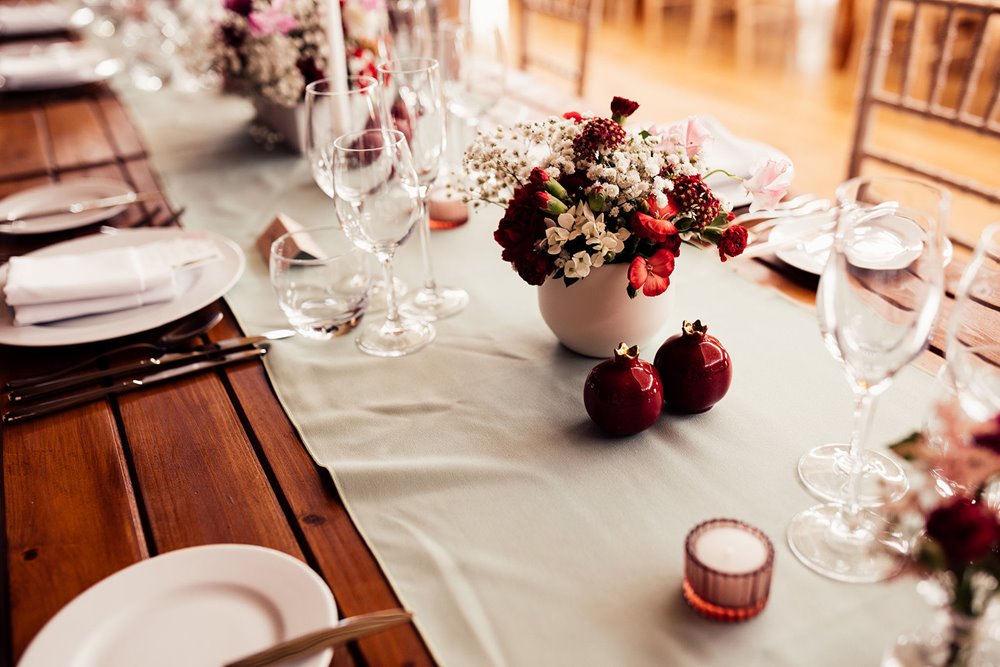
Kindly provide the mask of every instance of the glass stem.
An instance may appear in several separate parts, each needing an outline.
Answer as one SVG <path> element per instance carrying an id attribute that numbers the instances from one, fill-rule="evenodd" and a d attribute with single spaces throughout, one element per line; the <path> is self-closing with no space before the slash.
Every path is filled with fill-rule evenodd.
<path id="1" fill-rule="evenodd" d="M 424 290 L 433 293 L 436 297 L 437 291 L 437 287 L 434 275 L 430 247 L 430 239 L 429 186 L 421 189 L 422 220 L 419 227 L 419 232 L 422 250 L 422 257 L 425 271 Z"/>
<path id="2" fill-rule="evenodd" d="M 382 267 L 386 293 L 386 309 L 387 307 L 386 320 L 382 329 L 394 331 L 400 331 L 402 328 L 399 315 L 398 306 L 398 302 L 395 288 L 392 263 L 393 259 L 393 253 L 379 252 L 378 257 Z"/>
<path id="3" fill-rule="evenodd" d="M 849 523 L 851 518 L 856 518 L 861 510 L 860 498 L 862 481 L 865 473 L 865 446 L 873 419 L 875 397 L 865 388 L 858 388 L 855 393 L 856 401 L 854 413 L 854 424 L 850 444 L 849 454 L 851 466 L 845 510 Z"/>

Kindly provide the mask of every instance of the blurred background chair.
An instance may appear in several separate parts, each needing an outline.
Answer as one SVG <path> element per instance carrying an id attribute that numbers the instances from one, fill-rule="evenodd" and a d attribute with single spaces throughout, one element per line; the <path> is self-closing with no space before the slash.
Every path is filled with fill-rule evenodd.
<path id="1" fill-rule="evenodd" d="M 996 0 L 874 0 L 860 72 L 854 131 L 848 171 L 849 178 L 860 174 L 865 163 L 873 162 L 924 177 L 995 204 L 1000 204 L 1000 3 Z M 921 123 L 947 127 L 947 131 L 974 133 L 983 139 L 976 144 L 977 155 L 949 156 L 946 146 L 930 154 L 914 155 L 911 142 L 902 141 L 891 132 L 904 126 L 912 132 L 920 132 Z M 890 115 L 893 121 L 888 133 L 879 134 L 879 127 Z"/>
<path id="2" fill-rule="evenodd" d="M 602 12 L 603 0 L 521 0 L 518 19 L 519 51 L 519 68 L 525 69 L 532 65 L 542 67 L 572 82 L 577 95 L 583 95 L 586 81 L 589 54 L 592 44 L 593 34 L 596 30 Z M 578 30 L 580 34 L 579 47 L 574 57 L 569 54 L 563 54 L 558 58 L 547 58 L 531 50 L 528 45 L 545 39 L 545 35 L 531 30 L 532 16 L 543 15 L 556 20 L 569 28 Z M 567 60 L 573 64 L 567 67 Z"/>

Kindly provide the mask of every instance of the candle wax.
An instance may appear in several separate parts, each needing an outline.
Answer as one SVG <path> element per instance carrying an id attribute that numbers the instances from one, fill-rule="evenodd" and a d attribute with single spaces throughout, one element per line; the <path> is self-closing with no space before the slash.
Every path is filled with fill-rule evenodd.
<path id="1" fill-rule="evenodd" d="M 695 557 L 707 567 L 720 572 L 731 574 L 745 574 L 760 569 L 766 562 L 768 554 L 766 545 L 758 536 L 739 527 L 731 526 L 718 526 L 707 530 L 699 536 L 693 547 Z"/>

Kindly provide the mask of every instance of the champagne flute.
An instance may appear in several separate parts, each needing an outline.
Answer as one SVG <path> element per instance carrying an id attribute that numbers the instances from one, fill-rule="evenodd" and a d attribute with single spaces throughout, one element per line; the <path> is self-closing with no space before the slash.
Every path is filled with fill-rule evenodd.
<path id="1" fill-rule="evenodd" d="M 375 78 L 368 76 L 352 76 L 347 79 L 348 86 L 345 91 L 335 79 L 327 78 L 314 81 L 305 87 L 305 100 L 307 115 L 306 140 L 306 152 L 314 180 L 327 196 L 333 198 L 332 161 L 333 142 L 341 135 L 381 127 L 383 122 L 381 91 L 381 86 Z M 381 278 L 373 281 L 371 293 L 372 301 L 380 304 L 386 290 L 384 283 Z M 409 290 L 405 284 L 396 277 L 394 284 L 397 295 L 404 295 Z"/>
<path id="2" fill-rule="evenodd" d="M 904 546 L 881 515 L 867 508 L 863 493 L 867 480 L 877 480 L 883 469 L 866 449 L 875 400 L 890 384 L 895 374 L 920 353 L 928 341 L 943 295 L 944 273 L 942 255 L 943 233 L 950 195 L 936 186 L 914 180 L 890 177 L 854 178 L 838 188 L 838 218 L 832 253 L 821 278 L 817 300 L 818 316 L 828 348 L 843 364 L 856 399 L 855 424 L 846 457 L 817 457 L 818 461 L 834 467 L 834 487 L 828 494 L 840 501 L 816 506 L 795 515 L 788 529 L 788 543 L 799 560 L 821 574 L 837 580 L 860 583 L 884 580 L 898 570 Z M 887 484 L 886 496 L 900 494 L 892 484 L 901 480 L 904 494 L 908 482 L 902 473 L 871 485 Z M 839 461 L 847 461 L 846 475 Z"/>
<path id="3" fill-rule="evenodd" d="M 971 261 L 964 272 L 960 282 L 953 311 L 949 323 L 946 348 L 947 370 L 956 395 L 964 411 L 975 421 L 985 421 L 1000 413 L 1000 346 L 991 334 L 1000 323 L 1000 313 L 997 309 L 1000 304 L 1000 223 L 994 223 L 983 231 Z"/>
<path id="4" fill-rule="evenodd" d="M 425 275 L 424 287 L 414 292 L 403 306 L 405 313 L 428 320 L 438 320 L 457 314 L 467 306 L 469 299 L 467 291 L 457 288 L 439 286 L 435 280 L 430 249 L 430 225 L 427 199 L 432 184 L 438 176 L 445 144 L 444 137 L 444 114 L 440 91 L 439 65 L 436 60 L 428 58 L 406 58 L 387 61 L 378 66 L 379 78 L 383 86 L 384 112 L 387 126 L 402 131 L 408 139 L 419 181 L 423 220 L 420 226 L 420 235 Z"/>
<path id="5" fill-rule="evenodd" d="M 406 140 L 401 131 L 378 128 L 347 134 L 335 139 L 332 158 L 332 172 L 336 209 L 342 228 L 355 245 L 374 255 L 382 265 L 385 285 L 393 285 L 393 258 L 398 247 L 408 239 L 420 221 L 422 211 L 418 180 Z M 360 350 L 373 356 L 396 357 L 413 353 L 432 342 L 436 334 L 434 327 L 425 321 L 400 316 L 395 291 L 390 289 L 385 291 L 387 309 L 384 323 L 367 325 L 355 340 Z"/>

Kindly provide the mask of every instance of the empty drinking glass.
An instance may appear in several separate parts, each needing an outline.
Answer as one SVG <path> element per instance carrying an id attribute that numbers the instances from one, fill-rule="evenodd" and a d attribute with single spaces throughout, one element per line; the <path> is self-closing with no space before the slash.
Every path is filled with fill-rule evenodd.
<path id="1" fill-rule="evenodd" d="M 368 304 L 372 277 L 370 257 L 352 243 L 338 226 L 333 225 L 288 232 L 277 239 L 271 246 L 270 263 L 270 277 L 280 307 L 295 330 L 304 336 L 315 339 L 330 339 L 344 334 L 354 328 L 361 319 Z"/>

